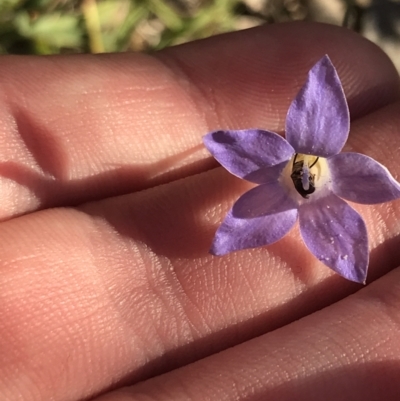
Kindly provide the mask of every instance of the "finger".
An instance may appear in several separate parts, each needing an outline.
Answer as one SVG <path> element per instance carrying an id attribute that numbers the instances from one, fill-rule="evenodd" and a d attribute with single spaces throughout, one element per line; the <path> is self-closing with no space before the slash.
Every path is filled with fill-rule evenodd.
<path id="1" fill-rule="evenodd" d="M 0 290 L 0 353 L 2 357 L 0 375 L 5 395 L 20 388 L 28 394 L 36 393 L 32 401 L 50 399 L 79 399 L 125 383 L 133 383 L 185 364 L 276 329 L 328 305 L 359 288 L 336 275 L 309 254 L 294 231 L 279 242 L 266 248 L 238 252 L 221 258 L 209 255 L 208 250 L 216 228 L 237 196 L 246 190 L 248 184 L 229 175 L 220 168 L 134 194 L 87 204 L 79 210 L 55 209 L 32 214 L 0 224 L 0 243 L 2 258 Z M 372 252 L 370 271 L 371 278 L 384 274 L 400 263 L 398 244 L 400 211 L 395 202 L 387 205 L 361 208 L 370 232 Z M 398 174 L 395 133 L 400 129 L 399 105 L 391 105 L 355 122 L 349 148 L 363 152 L 362 144 L 373 144 L 377 137 L 385 146 L 385 153 L 371 145 L 366 151 Z"/>
<path id="2" fill-rule="evenodd" d="M 398 336 L 400 320 L 400 270 L 396 271 L 356 294 L 336 304 L 278 330 L 182 368 L 129 388 L 125 388 L 95 399 L 96 401 L 201 400 L 243 401 L 254 400 L 286 401 L 298 399 L 313 401 L 321 400 L 332 401 L 341 400 L 364 401 L 397 400 L 400 389 L 398 378 L 400 363 L 400 342 Z"/>
<path id="3" fill-rule="evenodd" d="M 374 45 L 349 31 L 326 25 L 297 23 L 264 27 L 226 35 L 166 50 L 152 56 L 146 55 L 79 56 L 36 58 L 3 57 L 0 69 L 1 142 L 0 187 L 2 198 L 1 219 L 51 206 L 76 204 L 91 200 L 130 192 L 205 170 L 214 165 L 201 144 L 201 137 L 211 129 L 259 127 L 282 131 L 288 105 L 303 82 L 307 71 L 323 54 L 328 53 L 337 67 L 345 88 L 353 117 L 361 116 L 400 97 L 397 73 L 387 57 Z"/>

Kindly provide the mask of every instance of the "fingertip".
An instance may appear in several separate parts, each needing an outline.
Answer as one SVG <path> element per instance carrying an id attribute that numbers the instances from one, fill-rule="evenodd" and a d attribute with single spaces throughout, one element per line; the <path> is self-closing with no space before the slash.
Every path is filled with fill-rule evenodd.
<path id="1" fill-rule="evenodd" d="M 357 118 L 398 99 L 400 95 L 400 81 L 394 65 L 385 53 L 373 43 L 359 35 L 347 29 L 331 25 L 309 22 L 292 22 L 283 24 L 267 25 L 243 31 L 223 35 L 166 49 L 156 56 L 169 65 L 171 69 L 181 76 L 185 76 L 193 87 L 194 98 L 208 120 L 211 129 L 226 127 L 239 129 L 253 127 L 266 128 L 277 131 L 284 129 L 284 121 L 289 104 L 302 85 L 310 68 L 324 55 L 328 55 L 337 69 L 348 100 L 352 118 Z"/>

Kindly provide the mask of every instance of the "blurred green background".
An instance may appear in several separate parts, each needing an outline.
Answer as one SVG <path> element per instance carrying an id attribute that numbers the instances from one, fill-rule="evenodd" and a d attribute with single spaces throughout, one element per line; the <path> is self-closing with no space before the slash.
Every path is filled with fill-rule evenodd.
<path id="1" fill-rule="evenodd" d="M 130 51 L 149 51 L 225 32 L 243 29 L 267 23 L 276 23 L 293 20 L 311 20 L 346 26 L 357 31 L 378 43 L 389 53 L 394 52 L 393 59 L 399 51 L 399 39 L 400 1 L 388 0 L 0 0 L 0 54 L 46 54 L 88 52 L 92 53 Z"/>

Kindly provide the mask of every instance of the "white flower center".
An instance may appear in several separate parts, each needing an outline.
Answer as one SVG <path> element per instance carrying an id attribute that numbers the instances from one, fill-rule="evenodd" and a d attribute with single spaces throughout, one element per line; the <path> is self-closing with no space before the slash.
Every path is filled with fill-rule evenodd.
<path id="1" fill-rule="evenodd" d="M 298 194 L 304 199 L 315 198 L 325 192 L 323 189 L 325 189 L 330 177 L 328 164 L 326 159 L 324 158 L 312 155 L 307 155 L 298 153 L 293 156 L 283 171 L 281 178 L 284 183 L 291 191 L 295 190 L 298 199 Z"/>

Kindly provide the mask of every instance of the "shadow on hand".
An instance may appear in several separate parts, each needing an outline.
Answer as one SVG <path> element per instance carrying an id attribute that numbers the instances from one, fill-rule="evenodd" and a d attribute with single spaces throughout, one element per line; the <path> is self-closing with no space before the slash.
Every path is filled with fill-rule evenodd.
<path id="1" fill-rule="evenodd" d="M 200 143 L 187 150 L 153 163 L 135 165 L 134 161 L 128 165 L 113 164 L 103 165 L 104 171 L 100 172 L 95 175 L 82 177 L 81 165 L 78 161 L 79 156 L 68 153 L 67 149 L 71 149 L 65 138 L 57 137 L 54 132 L 49 132 L 46 127 L 36 121 L 28 114 L 16 109 L 13 113 L 18 133 L 30 156 L 26 163 L 16 162 L 12 159 L 0 162 L 0 177 L 14 182 L 28 189 L 39 202 L 39 209 L 61 206 L 73 206 L 90 201 L 129 193 L 147 188 L 213 168 L 217 165 L 216 161 L 211 157 L 199 159 L 199 153 L 206 153 L 204 146 Z M 26 213 L 31 210 L 23 210 L 11 216 L 5 215 L 6 219 L 17 215 Z M 96 160 L 96 157 L 88 156 L 88 159 Z M 38 209 L 36 204 L 33 209 Z"/>
<path id="2" fill-rule="evenodd" d="M 400 362 L 397 360 L 386 360 L 388 361 L 364 362 L 360 361 L 340 368 L 330 369 L 323 371 L 316 371 L 308 377 L 299 377 L 274 388 L 269 388 L 265 390 L 255 391 L 255 394 L 240 399 L 243 401 L 287 401 L 296 400 L 319 401 L 342 401 L 346 400 L 357 401 L 399 401 L 400 387 L 398 380 L 400 372 Z"/>

